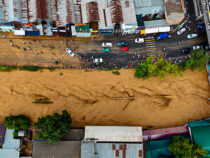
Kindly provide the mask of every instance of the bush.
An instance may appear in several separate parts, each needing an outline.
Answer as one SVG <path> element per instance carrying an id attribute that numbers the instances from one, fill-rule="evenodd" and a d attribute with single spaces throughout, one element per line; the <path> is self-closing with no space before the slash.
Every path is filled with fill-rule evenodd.
<path id="1" fill-rule="evenodd" d="M 0 71 L 5 72 L 9 72 L 9 71 L 17 69 L 17 67 L 15 66 L 4 65 L 0 65 Z"/>
<path id="2" fill-rule="evenodd" d="M 37 71 L 41 68 L 40 67 L 36 66 L 20 66 L 19 68 L 20 70 L 31 71 Z"/>
<path id="3" fill-rule="evenodd" d="M 113 71 L 111 72 L 115 75 L 120 75 L 120 72 L 118 71 Z"/>
<path id="4" fill-rule="evenodd" d="M 169 151 L 173 153 L 175 157 L 176 158 L 203 158 L 209 153 L 206 150 L 202 149 L 202 147 L 201 146 L 196 144 L 197 145 L 195 145 L 191 143 L 190 144 L 190 139 L 188 137 L 178 136 L 174 136 L 173 139 L 172 143 L 168 146 Z"/>
<path id="5" fill-rule="evenodd" d="M 173 65 L 167 60 L 162 59 L 164 58 L 152 57 L 148 57 L 146 60 L 146 62 L 143 62 L 140 67 L 135 68 L 136 71 L 134 76 L 138 78 L 147 78 L 153 76 L 158 76 L 161 80 L 164 79 L 167 74 L 172 73 L 176 75 L 182 75 L 181 72 L 179 72 L 177 65 Z"/>
<path id="6" fill-rule="evenodd" d="M 64 110 L 61 115 L 57 113 L 55 113 L 52 115 L 48 115 L 45 117 L 39 118 L 37 122 L 35 123 L 34 124 L 34 128 L 39 129 L 41 129 L 39 135 L 38 133 L 35 137 L 35 139 L 39 140 L 48 141 L 48 143 L 54 143 L 60 140 L 68 131 L 71 125 L 72 120 L 70 114 L 65 110 Z"/>

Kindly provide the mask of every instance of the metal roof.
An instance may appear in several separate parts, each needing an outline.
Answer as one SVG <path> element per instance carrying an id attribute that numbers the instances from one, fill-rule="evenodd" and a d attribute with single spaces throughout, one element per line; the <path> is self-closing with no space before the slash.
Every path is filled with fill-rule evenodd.
<path id="1" fill-rule="evenodd" d="M 0 125 L 0 146 L 4 145 L 3 144 L 6 131 L 6 127 L 4 125 Z"/>
<path id="2" fill-rule="evenodd" d="M 20 146 L 20 139 L 13 139 L 14 136 L 13 135 L 14 130 L 12 129 L 7 129 L 6 132 L 3 145 L 3 149 L 18 149 Z"/>
<path id="3" fill-rule="evenodd" d="M 92 157 L 101 158 L 138 158 L 142 157 L 143 153 L 143 145 L 134 143 L 136 144 L 116 143 L 98 143 L 94 144 L 94 142 L 83 142 L 81 146 L 81 158 L 94 158 Z"/>
<path id="4" fill-rule="evenodd" d="M 0 158 L 19 158 L 19 151 L 18 151 L 15 149 L 0 149 Z"/>
<path id="5" fill-rule="evenodd" d="M 81 149 L 80 151 L 81 146 L 81 142 L 79 141 L 59 141 L 53 144 L 50 144 L 46 142 L 33 142 L 33 158 L 80 158 Z"/>
<path id="6" fill-rule="evenodd" d="M 108 142 L 142 142 L 142 127 L 128 126 L 86 126 L 85 129 L 85 135 L 84 137 L 85 141 L 92 140 L 104 142 L 110 141 Z"/>

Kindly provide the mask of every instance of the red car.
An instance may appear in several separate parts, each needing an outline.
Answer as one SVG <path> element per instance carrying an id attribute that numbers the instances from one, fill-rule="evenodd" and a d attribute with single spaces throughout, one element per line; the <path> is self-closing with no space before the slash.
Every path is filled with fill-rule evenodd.
<path id="1" fill-rule="evenodd" d="M 121 47 L 121 51 L 128 51 L 128 47 Z"/>

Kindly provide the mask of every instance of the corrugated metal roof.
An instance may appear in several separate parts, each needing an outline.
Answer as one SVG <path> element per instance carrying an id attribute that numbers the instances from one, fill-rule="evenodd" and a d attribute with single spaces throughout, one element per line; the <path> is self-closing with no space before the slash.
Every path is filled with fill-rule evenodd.
<path id="1" fill-rule="evenodd" d="M 20 146 L 20 139 L 13 139 L 14 136 L 13 135 L 14 130 L 12 129 L 7 129 L 6 132 L 4 141 L 3 145 L 3 149 L 18 149 Z"/>
<path id="2" fill-rule="evenodd" d="M 88 141 L 89 140 L 101 141 L 106 142 L 106 141 L 119 142 L 142 142 L 142 127 L 128 126 L 86 126 L 85 129 L 85 135 L 84 139 Z"/>
<path id="3" fill-rule="evenodd" d="M 0 149 L 0 158 L 19 158 L 19 151 L 18 151 L 15 149 Z"/>
<path id="4" fill-rule="evenodd" d="M 138 158 L 142 157 L 143 153 L 143 145 L 141 144 L 134 144 L 116 143 L 98 143 L 94 144 L 93 142 L 83 142 L 81 148 L 82 152 L 81 154 L 81 158 L 93 158 L 95 154 L 96 158 L 117 158 L 115 157 L 122 158 Z"/>

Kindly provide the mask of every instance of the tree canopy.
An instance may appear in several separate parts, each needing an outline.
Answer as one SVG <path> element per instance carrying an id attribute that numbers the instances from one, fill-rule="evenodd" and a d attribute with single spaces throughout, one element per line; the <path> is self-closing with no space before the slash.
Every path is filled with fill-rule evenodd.
<path id="1" fill-rule="evenodd" d="M 40 133 L 35 136 L 35 139 L 39 140 L 48 141 L 48 143 L 54 143 L 60 140 L 68 131 L 71 125 L 72 120 L 70 114 L 65 110 L 63 110 L 61 115 L 57 113 L 55 113 L 52 115 L 48 115 L 45 117 L 39 118 L 37 122 L 35 123 L 34 124 L 34 128 L 39 129 L 40 129 Z"/>
<path id="2" fill-rule="evenodd" d="M 175 158 L 203 158 L 209 153 L 206 150 L 202 149 L 202 146 L 195 144 L 197 145 L 190 143 L 190 139 L 188 137 L 178 136 L 174 136 L 173 139 L 172 143 L 168 146 L 169 151 L 170 151 L 174 154 Z"/>
<path id="3" fill-rule="evenodd" d="M 177 65 L 176 65 L 171 64 L 168 60 L 162 59 L 164 58 L 155 57 L 149 56 L 151 57 L 147 57 L 146 61 L 142 63 L 141 63 L 140 67 L 138 67 L 134 70 L 136 70 L 135 77 L 140 78 L 147 78 L 153 76 L 158 76 L 161 80 L 164 79 L 167 74 L 172 73 L 176 75 L 181 75 L 181 72 L 179 72 Z"/>
<path id="4" fill-rule="evenodd" d="M 203 70 L 205 70 L 205 64 L 207 60 L 210 60 L 210 56 L 202 50 L 195 50 L 191 51 L 190 55 L 190 59 L 188 59 L 186 63 L 183 65 L 181 66 L 185 69 L 191 68 L 189 69 L 194 70 L 196 69 L 200 71 Z"/>
<path id="5" fill-rule="evenodd" d="M 25 130 L 29 128 L 30 124 L 30 119 L 27 117 L 23 115 L 13 116 L 14 115 L 10 116 L 9 116 L 4 119 L 4 125 L 9 129 L 15 129 L 14 133 L 12 133 L 16 136 L 17 136 L 18 130 Z"/>

